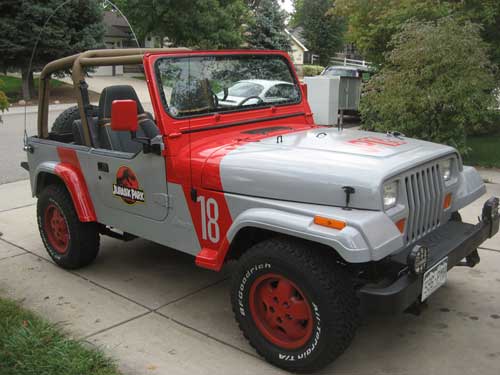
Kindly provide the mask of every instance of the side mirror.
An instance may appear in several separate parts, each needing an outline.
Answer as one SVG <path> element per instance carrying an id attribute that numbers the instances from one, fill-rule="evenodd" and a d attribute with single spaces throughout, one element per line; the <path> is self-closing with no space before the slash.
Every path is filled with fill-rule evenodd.
<path id="1" fill-rule="evenodd" d="M 125 131 L 136 132 L 138 127 L 138 123 L 137 102 L 133 100 L 115 100 L 112 102 L 111 115 L 111 126 L 112 130 L 117 131 Z"/>

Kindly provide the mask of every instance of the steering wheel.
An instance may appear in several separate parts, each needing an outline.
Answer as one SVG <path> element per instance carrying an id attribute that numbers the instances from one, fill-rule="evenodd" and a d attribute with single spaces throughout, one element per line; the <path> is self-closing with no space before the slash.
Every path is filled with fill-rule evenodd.
<path id="1" fill-rule="evenodd" d="M 216 94 L 213 90 L 211 86 L 210 81 L 207 79 L 204 80 L 208 89 L 208 90 L 212 96 L 213 102 L 213 103 L 215 106 L 215 108 L 218 108 L 219 104 L 219 99 Z"/>
<path id="2" fill-rule="evenodd" d="M 251 99 L 255 99 L 259 100 L 254 104 L 260 104 L 264 102 L 262 98 L 258 96 L 250 96 L 246 98 L 241 102 L 240 102 L 239 106 L 242 106 Z"/>
<path id="3" fill-rule="evenodd" d="M 210 88 L 210 92 L 213 98 L 214 104 L 216 109 L 217 108 L 219 107 L 219 99 L 215 92 Z"/>

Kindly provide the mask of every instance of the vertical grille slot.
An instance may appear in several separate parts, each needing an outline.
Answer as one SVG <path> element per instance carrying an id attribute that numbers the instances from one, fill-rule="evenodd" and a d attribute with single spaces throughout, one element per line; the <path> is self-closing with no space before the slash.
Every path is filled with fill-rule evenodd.
<path id="1" fill-rule="evenodd" d="M 409 213 L 407 222 L 406 235 L 406 240 L 407 244 L 411 244 L 427 234 L 436 228 L 440 225 L 439 219 L 442 212 L 442 208 L 443 192 L 444 188 L 442 184 L 438 162 L 433 163 L 419 168 L 410 172 L 404 176 L 404 182 L 407 196 Z"/>

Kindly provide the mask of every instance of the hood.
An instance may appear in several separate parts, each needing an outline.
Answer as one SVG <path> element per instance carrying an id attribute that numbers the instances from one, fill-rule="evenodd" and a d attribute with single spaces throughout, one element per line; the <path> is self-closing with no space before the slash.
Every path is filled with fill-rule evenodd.
<path id="1" fill-rule="evenodd" d="M 231 148 L 220 162 L 220 173 L 223 192 L 291 201 L 336 206 L 345 206 L 345 194 L 341 187 L 351 186 L 357 190 L 351 197 L 351 207 L 358 208 L 380 210 L 382 205 L 381 196 L 382 184 L 389 178 L 427 162 L 456 152 L 453 148 L 428 142 L 378 133 L 352 130 L 339 131 L 334 128 L 316 128 L 314 129 L 270 137 Z M 210 180 L 202 177 L 202 181 Z"/>

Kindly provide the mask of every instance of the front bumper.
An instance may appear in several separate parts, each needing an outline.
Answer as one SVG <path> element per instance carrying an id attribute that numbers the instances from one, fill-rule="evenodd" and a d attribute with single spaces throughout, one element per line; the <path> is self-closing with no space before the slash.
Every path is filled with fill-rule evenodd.
<path id="1" fill-rule="evenodd" d="M 429 250 L 428 270 L 443 258 L 448 256 L 448 270 L 460 263 L 466 257 L 468 266 L 474 266 L 479 260 L 477 249 L 483 242 L 494 235 L 499 231 L 500 217 L 498 211 L 498 198 L 490 198 L 484 205 L 481 220 L 478 224 L 474 225 L 457 221 L 450 221 L 437 229 L 414 244 L 398 253 L 390 256 L 389 262 L 407 265 L 408 254 L 415 245 L 426 246 Z M 403 311 L 418 301 L 422 291 L 423 275 L 413 275 L 408 269 L 402 268 L 402 272 L 396 280 L 388 285 L 366 285 L 361 288 L 358 293 L 361 303 L 362 311 L 366 313 L 395 313 Z"/>

